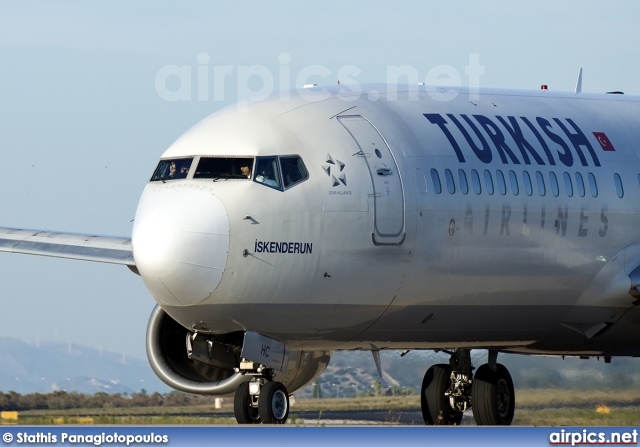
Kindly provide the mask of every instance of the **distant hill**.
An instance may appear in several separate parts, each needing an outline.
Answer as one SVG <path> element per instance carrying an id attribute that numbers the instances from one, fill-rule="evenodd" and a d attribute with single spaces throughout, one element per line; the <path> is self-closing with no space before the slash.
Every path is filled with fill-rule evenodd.
<path id="1" fill-rule="evenodd" d="M 346 397 L 353 397 L 357 393 L 374 392 L 374 381 L 379 381 L 383 392 L 412 390 L 418 394 L 426 370 L 429 366 L 439 363 L 448 363 L 448 355 L 431 351 L 411 351 L 401 358 L 401 351 L 381 351 L 383 378 L 379 378 L 372 354 L 367 351 L 339 351 L 334 353 L 329 366 L 317 381 L 324 397 L 335 397 L 339 394 Z M 500 354 L 497 360 L 509 368 L 516 388 L 546 388 L 551 387 L 569 389 L 623 389 L 640 386 L 640 358 L 613 358 L 611 364 L 605 364 L 602 358 L 581 359 L 574 357 L 555 357 Z M 472 361 L 476 368 L 486 361 L 486 350 L 472 351 Z M 310 386 L 297 393 L 300 398 L 312 397 L 314 387 Z"/>
<path id="2" fill-rule="evenodd" d="M 129 358 L 120 354 L 75 344 L 44 342 L 36 346 L 14 338 L 0 337 L 0 392 L 14 391 L 23 394 L 38 392 L 42 393 L 60 390 L 90 394 L 98 392 L 130 394 L 141 391 L 166 393 L 172 391 L 155 376 L 146 359 Z M 418 393 L 426 369 L 434 363 L 448 363 L 448 355 L 431 351 L 411 351 L 401 358 L 400 351 L 381 351 L 383 378 L 379 378 L 371 353 L 367 351 L 339 351 L 334 353 L 329 366 L 317 381 L 324 397 L 351 396 L 365 392 L 374 392 L 374 382 L 379 380 L 382 391 L 411 389 Z M 614 358 L 612 364 L 605 364 L 603 360 L 553 357 L 510 355 L 501 354 L 497 360 L 508 367 L 513 377 L 516 388 L 602 388 L 621 389 L 640 385 L 640 359 Z M 476 367 L 486 361 L 486 351 L 473 351 L 473 362 Z M 312 385 L 296 393 L 300 397 L 311 397 L 314 389 Z"/>
<path id="3" fill-rule="evenodd" d="M 136 359 L 116 353 L 74 344 L 43 342 L 36 346 L 14 338 L 0 337 L 0 392 L 15 391 L 22 394 L 38 392 L 43 393 L 59 390 L 91 394 L 96 392 L 119 393 L 134 393 L 145 389 L 148 393 L 159 392 L 164 393 L 172 390 L 158 379 L 151 369 L 146 359 Z"/>

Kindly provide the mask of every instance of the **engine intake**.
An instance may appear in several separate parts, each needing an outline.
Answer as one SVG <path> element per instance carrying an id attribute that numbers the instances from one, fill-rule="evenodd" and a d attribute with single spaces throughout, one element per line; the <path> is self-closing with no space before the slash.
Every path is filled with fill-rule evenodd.
<path id="1" fill-rule="evenodd" d="M 148 359 L 153 370 L 160 379 L 170 387 L 187 393 L 207 395 L 224 395 L 234 393 L 240 384 L 251 380 L 253 376 L 235 372 L 234 369 L 240 366 L 243 333 L 229 334 L 222 340 L 202 334 L 196 335 L 172 319 L 160 306 L 156 306 L 151 315 L 148 323 L 146 345 Z M 274 379 L 283 383 L 291 393 L 311 382 L 323 372 L 330 360 L 330 352 L 320 351 L 294 351 L 289 354 L 285 372 L 275 372 Z"/>
<path id="2" fill-rule="evenodd" d="M 194 361 L 189 358 L 186 343 L 186 337 L 191 333 L 170 317 L 160 306 L 155 306 L 148 323 L 146 345 L 148 359 L 153 370 L 160 379 L 172 388 L 189 393 L 211 395 L 220 395 L 233 393 L 240 384 L 251 379 L 251 378 L 219 366 L 207 365 L 203 368 Z"/>

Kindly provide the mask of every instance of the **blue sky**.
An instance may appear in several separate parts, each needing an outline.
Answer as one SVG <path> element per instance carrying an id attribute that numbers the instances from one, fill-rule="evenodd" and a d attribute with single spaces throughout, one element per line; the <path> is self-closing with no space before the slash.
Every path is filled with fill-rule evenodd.
<path id="1" fill-rule="evenodd" d="M 481 87 L 536 89 L 547 83 L 552 90 L 573 90 L 579 68 L 584 67 L 583 91 L 596 92 L 617 90 L 638 94 L 640 3 L 616 1 L 457 1 L 451 2 L 419 1 L 387 2 L 351 1 L 297 2 L 119 1 L 4 1 L 0 3 L 0 226 L 129 236 L 138 198 L 163 151 L 183 132 L 210 113 L 264 87 L 258 76 L 244 83 L 241 73 L 253 70 L 271 74 L 275 86 L 297 87 L 298 75 L 313 67 L 309 82 L 335 83 L 341 67 L 356 67 L 358 83 L 385 81 L 389 67 L 408 65 L 424 80 L 429 73 L 443 65 L 460 74 L 463 84 L 470 55 L 477 55 L 485 73 L 480 78 Z M 155 303 L 140 279 L 124 267 L 31 256 L 0 254 L 0 336 L 15 336 L 29 342 L 48 339 L 100 347 L 144 358 L 144 341 L 147 319 Z M 182 66 L 192 73 L 191 100 L 167 101 L 157 87 L 158 75 Z M 232 67 L 223 87 L 213 75 L 216 65 Z M 161 79 L 167 92 L 184 87 L 175 76 Z M 198 69 L 204 70 L 209 94 L 198 85 Z"/>

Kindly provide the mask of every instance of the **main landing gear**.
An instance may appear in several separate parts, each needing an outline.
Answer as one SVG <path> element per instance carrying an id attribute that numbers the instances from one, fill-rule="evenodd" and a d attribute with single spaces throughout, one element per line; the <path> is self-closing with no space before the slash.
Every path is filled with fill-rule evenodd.
<path id="1" fill-rule="evenodd" d="M 449 364 L 439 364 L 431 366 L 427 371 L 424 377 L 421 390 L 421 405 L 424 422 L 428 425 L 459 425 L 462 418 L 463 413 L 467 408 L 472 407 L 475 422 L 479 425 L 510 425 L 513 419 L 515 404 L 515 395 L 512 378 L 505 366 L 497 363 L 497 352 L 489 351 L 489 361 L 478 368 L 473 377 L 469 349 L 459 349 L 451 352 Z"/>
<path id="2" fill-rule="evenodd" d="M 240 385 L 235 393 L 234 402 L 234 414 L 236 419 L 239 424 L 284 424 L 288 418 L 289 412 L 289 396 L 286 388 L 281 382 L 273 381 L 270 372 L 260 365 L 254 372 L 247 372 L 247 374 L 256 376 L 249 382 L 245 382 Z"/>

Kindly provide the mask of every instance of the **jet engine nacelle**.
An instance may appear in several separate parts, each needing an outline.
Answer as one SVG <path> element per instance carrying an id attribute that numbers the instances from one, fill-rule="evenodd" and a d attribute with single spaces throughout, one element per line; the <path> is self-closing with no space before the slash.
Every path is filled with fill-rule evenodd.
<path id="1" fill-rule="evenodd" d="M 253 376 L 240 373 L 234 370 L 240 366 L 240 354 L 244 336 L 242 332 L 227 334 L 223 336 L 212 336 L 205 334 L 195 334 L 182 326 L 169 316 L 160 306 L 156 306 L 149 319 L 146 342 L 147 354 L 151 366 L 158 377 L 170 387 L 187 393 L 209 395 L 225 395 L 234 393 L 240 384 L 251 380 Z M 274 379 L 284 384 L 290 394 L 310 383 L 324 371 L 330 360 L 330 352 L 320 351 L 293 351 L 289 353 L 286 371 L 280 372 L 275 370 Z"/>

